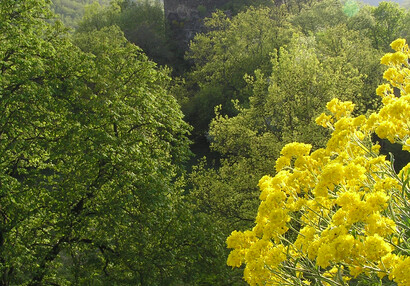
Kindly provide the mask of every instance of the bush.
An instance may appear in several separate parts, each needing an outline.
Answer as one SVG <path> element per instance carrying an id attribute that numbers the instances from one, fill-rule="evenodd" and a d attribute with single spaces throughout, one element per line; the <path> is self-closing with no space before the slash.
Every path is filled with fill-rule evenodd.
<path id="1" fill-rule="evenodd" d="M 256 219 L 256 225 L 253 229 L 242 232 L 234 231 L 227 240 L 228 247 L 232 249 L 227 262 L 231 267 L 239 267 L 245 263 L 244 278 L 250 285 L 343 285 L 351 283 L 370 285 L 396 283 L 403 286 L 410 284 L 410 267 L 409 246 L 410 224 L 409 198 L 410 162 L 397 173 L 394 169 L 392 156 L 389 160 L 378 152 L 381 146 L 371 140 L 373 133 L 383 139 L 402 144 L 404 150 L 410 151 L 410 97 L 409 48 L 404 39 L 398 39 L 390 45 L 397 52 L 386 54 L 380 61 L 389 67 L 383 75 L 390 82 L 379 86 L 376 93 L 382 97 L 383 105 L 380 110 L 367 117 L 363 115 L 356 117 L 351 115 L 355 105 L 351 102 L 344 102 L 334 99 L 327 104 L 330 115 L 322 114 L 315 120 L 318 124 L 331 129 L 333 133 L 325 147 L 311 152 L 311 144 L 291 143 L 283 148 L 275 167 L 277 172 L 274 177 L 264 176 L 259 182 L 261 202 Z M 400 89 L 400 96 L 396 97 L 392 88 Z"/>

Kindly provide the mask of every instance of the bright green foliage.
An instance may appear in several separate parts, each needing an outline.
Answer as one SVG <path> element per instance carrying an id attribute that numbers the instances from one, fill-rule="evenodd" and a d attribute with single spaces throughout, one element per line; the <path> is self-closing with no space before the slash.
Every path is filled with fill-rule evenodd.
<path id="1" fill-rule="evenodd" d="M 352 29 L 353 28 L 362 31 L 364 36 L 371 39 L 373 47 L 381 50 L 385 52 L 390 52 L 391 50 L 389 44 L 395 39 L 400 36 L 404 37 L 409 36 L 410 26 L 408 19 L 408 11 L 399 7 L 398 3 L 388 2 L 380 2 L 378 7 L 374 7 L 366 6 L 360 10 L 358 14 L 350 19 Z"/>
<path id="2" fill-rule="evenodd" d="M 143 55 L 138 47 L 126 41 L 121 31 L 115 27 L 75 35 L 75 45 L 71 43 L 58 24 L 50 25 L 44 19 L 49 17 L 44 1 L 2 0 L 0 4 L 0 217 L 0 285 L 41 285 L 46 284 L 69 285 L 166 285 L 192 283 L 206 279 L 203 270 L 213 266 L 213 261 L 202 261 L 200 249 L 205 253 L 221 251 L 203 233 L 214 233 L 201 217 L 193 215 L 181 194 L 182 182 L 177 176 L 188 155 L 188 126 L 182 119 L 182 114 L 176 101 L 166 90 L 170 80 L 166 71 L 159 69 Z"/>
<path id="3" fill-rule="evenodd" d="M 193 132 L 201 134 L 205 133 L 212 116 L 214 106 L 222 104 L 221 114 L 235 115 L 236 112 L 231 101 L 238 100 L 242 104 L 247 102 L 251 92 L 244 78 L 245 74 L 253 74 L 254 70 L 259 69 L 264 73 L 268 73 L 271 66 L 269 59 L 271 51 L 287 44 L 295 31 L 301 31 L 304 35 L 317 37 L 319 44 L 324 41 L 323 57 L 328 57 L 327 52 L 332 57 L 333 65 L 344 65 L 343 59 L 348 62 L 349 68 L 353 67 L 365 76 L 363 90 L 359 93 L 362 96 L 360 110 L 367 108 L 374 108 L 375 100 L 371 95 L 380 81 L 381 68 L 377 63 L 380 53 L 368 46 L 369 40 L 353 30 L 361 29 L 354 24 L 355 20 L 351 19 L 344 13 L 342 4 L 338 1 L 329 0 L 303 5 L 300 12 L 295 7 L 291 8 L 284 5 L 279 7 L 251 8 L 229 19 L 223 12 L 215 13 L 206 23 L 209 32 L 197 35 L 191 43 L 188 58 L 192 60 L 194 64 L 192 71 L 186 75 L 186 91 L 182 93 L 184 98 L 181 102 L 188 121 L 195 127 Z M 295 12 L 290 15 L 288 11 Z M 347 28 L 348 23 L 352 25 Z"/>
<path id="4" fill-rule="evenodd" d="M 209 171 L 208 175 L 214 179 L 208 179 L 207 187 L 201 185 L 200 177 L 207 176 L 200 171 L 193 174 L 198 190 L 198 195 L 202 196 L 206 192 L 215 192 L 219 194 L 207 195 L 208 199 L 213 201 L 207 205 L 215 207 L 217 212 L 226 208 L 231 210 L 221 212 L 226 219 L 243 218 L 246 222 L 249 218 L 249 209 L 245 202 L 255 198 L 250 190 L 255 189 L 259 170 L 269 172 L 270 164 L 275 159 L 284 143 L 289 142 L 297 138 L 304 138 L 317 146 L 321 146 L 321 140 L 325 140 L 325 134 L 318 129 L 312 120 L 324 107 L 325 99 L 333 97 L 337 94 L 349 98 L 362 87 L 361 78 L 355 69 L 349 65 L 334 65 L 335 61 L 347 60 L 335 57 L 320 61 L 314 47 L 315 43 L 309 38 L 302 38 L 306 43 L 295 44 L 288 50 L 281 48 L 271 61 L 273 66 L 269 79 L 258 71 L 254 80 L 248 79 L 253 89 L 253 95 L 250 99 L 250 108 L 239 108 L 237 116 L 229 118 L 218 113 L 216 118 L 212 122 L 209 134 L 212 141 L 212 148 L 230 159 L 222 161 L 222 167 L 217 171 Z M 232 197 L 232 203 L 222 199 L 218 199 L 222 196 Z M 209 184 L 220 184 L 226 187 L 209 187 Z M 236 199 L 234 193 L 247 198 Z M 230 212 L 235 212 L 232 216 L 226 215 Z M 240 202 L 241 207 L 234 206 Z M 244 214 L 238 214 L 242 209 Z M 344 75 L 349 74 L 349 78 Z"/>
<path id="5" fill-rule="evenodd" d="M 103 7 L 95 3 L 87 8 L 84 16 L 79 25 L 77 30 L 81 32 L 97 30 L 113 25 L 119 26 L 124 33 L 127 39 L 141 48 L 147 54 L 149 58 L 160 64 L 165 64 L 171 62 L 173 56 L 170 51 L 169 45 L 166 40 L 163 5 L 158 1 L 142 1 L 119 0 L 111 2 L 111 5 Z"/>
<path id="6" fill-rule="evenodd" d="M 372 9 L 372 14 L 375 19 L 375 24 L 372 28 L 372 33 L 371 37 L 376 47 L 380 47 L 386 50 L 389 46 L 391 42 L 395 39 L 400 36 L 401 30 L 404 25 L 403 21 L 405 16 L 405 12 L 404 9 L 401 9 L 398 4 L 390 2 L 381 2 L 378 7 Z"/>
<path id="7" fill-rule="evenodd" d="M 383 72 L 383 67 L 379 64 L 379 60 L 383 53 L 371 47 L 371 40 L 362 36 L 358 31 L 348 29 L 345 24 L 329 27 L 325 30 L 318 32 L 315 37 L 317 42 L 318 58 L 328 61 L 328 65 L 335 69 L 339 69 L 339 77 L 349 76 L 351 70 L 357 70 L 361 76 L 362 87 L 355 93 L 356 107 L 356 112 L 364 113 L 375 110 L 380 104 L 380 99 L 374 97 L 374 90 L 381 82 L 381 76 Z M 337 94 L 332 95 L 337 97 Z"/>
<path id="8" fill-rule="evenodd" d="M 255 91 L 251 101 L 252 112 L 255 117 L 262 117 L 264 131 L 268 131 L 274 134 L 277 143 L 282 144 L 302 137 L 306 141 L 316 146 L 321 146 L 324 136 L 312 121 L 319 110 L 323 110 L 326 99 L 332 98 L 337 95 L 343 98 L 352 98 L 362 86 L 361 77 L 348 61 L 346 57 L 317 55 L 315 51 L 314 39 L 300 37 L 288 51 L 283 48 L 272 58 L 273 68 L 266 90 L 265 83 L 266 79 L 258 78 L 255 84 Z"/>
<path id="9" fill-rule="evenodd" d="M 359 4 L 357 1 L 353 0 L 348 0 L 344 2 L 343 6 L 343 10 L 346 15 L 350 17 L 351 17 L 357 14 L 360 9 Z"/>
<path id="10" fill-rule="evenodd" d="M 101 5 L 108 5 L 111 0 L 52 0 L 53 5 L 52 6 L 53 11 L 58 14 L 60 19 L 62 20 L 64 24 L 73 28 L 76 28 L 84 13 L 84 9 L 89 5 L 95 2 L 99 3 Z"/>
<path id="11" fill-rule="evenodd" d="M 214 13 L 212 18 L 206 20 L 207 33 L 197 35 L 192 42 L 188 54 L 188 59 L 192 59 L 194 64 L 193 71 L 187 76 L 189 105 L 183 106 L 188 121 L 196 127 L 198 132 L 204 133 L 212 117 L 214 107 L 219 104 L 223 105 L 224 113 L 235 114 L 231 99 L 237 99 L 245 103 L 249 96 L 249 92 L 246 88 L 245 74 L 252 74 L 255 69 L 270 70 L 269 55 L 274 49 L 278 48 L 287 42 L 291 32 L 285 17 L 287 12 L 282 8 L 271 9 L 267 8 L 252 8 L 238 14 L 231 19 L 221 12 Z"/>
<path id="12" fill-rule="evenodd" d="M 277 15 L 270 8 L 263 8 L 257 9 L 251 8 L 244 12 L 240 13 L 231 20 L 221 11 L 213 14 L 213 17 L 206 21 L 206 26 L 210 31 L 205 34 L 200 34 L 196 36 L 190 47 L 189 58 L 194 60 L 195 68 L 191 78 L 200 85 L 204 85 L 211 82 L 220 84 L 228 81 L 231 88 L 239 89 L 239 87 L 244 85 L 243 76 L 246 71 L 251 69 L 247 66 L 258 67 L 263 64 L 263 60 L 274 48 L 278 48 L 285 43 L 282 37 L 287 36 L 289 32 L 279 29 L 287 24 L 285 23 L 283 11 L 277 10 Z M 283 16 L 274 22 L 270 19 L 275 16 Z"/>
<path id="13" fill-rule="evenodd" d="M 311 5 L 307 5 L 298 13 L 294 14 L 291 18 L 291 23 L 295 26 L 306 35 L 314 34 L 325 29 L 329 27 L 336 26 L 346 22 L 347 16 L 344 12 L 341 2 L 337 0 L 325 0 L 323 1 L 314 1 Z"/>

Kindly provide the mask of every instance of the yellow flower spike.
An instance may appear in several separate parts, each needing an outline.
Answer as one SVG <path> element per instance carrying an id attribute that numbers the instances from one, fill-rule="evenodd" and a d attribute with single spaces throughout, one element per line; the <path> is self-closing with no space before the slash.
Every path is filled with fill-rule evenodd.
<path id="1" fill-rule="evenodd" d="M 244 232 L 233 231 L 229 237 L 227 239 L 227 244 L 228 248 L 246 248 L 250 246 L 256 238 L 253 232 L 248 230 Z"/>
<path id="2" fill-rule="evenodd" d="M 384 139 L 388 139 L 391 143 L 395 143 L 394 137 L 391 135 L 395 133 L 396 126 L 390 122 L 386 121 L 385 121 L 383 122 L 377 126 L 376 130 L 376 134 L 381 138 Z"/>
<path id="3" fill-rule="evenodd" d="M 267 198 L 269 194 L 273 192 L 273 188 L 269 187 L 266 187 L 262 189 L 259 198 L 261 201 L 265 201 Z"/>
<path id="4" fill-rule="evenodd" d="M 404 39 L 398 38 L 400 39 L 397 39 L 390 44 L 391 48 L 396 51 L 402 51 L 406 44 L 406 40 Z"/>
<path id="5" fill-rule="evenodd" d="M 341 208 L 337 210 L 332 217 L 332 223 L 336 225 L 337 226 L 345 225 L 347 224 L 347 220 L 348 212 Z"/>
<path id="6" fill-rule="evenodd" d="M 338 184 L 343 180 L 344 176 L 344 169 L 342 164 L 338 163 L 331 163 L 327 165 L 326 165 L 323 170 L 321 175 L 321 179 L 320 179 L 326 187 L 333 187 L 333 186 Z"/>
<path id="7" fill-rule="evenodd" d="M 409 163 L 401 169 L 398 175 L 398 177 L 404 181 L 407 180 L 410 174 L 410 163 Z"/>
<path id="8" fill-rule="evenodd" d="M 383 77 L 383 78 L 387 80 L 392 82 L 393 81 L 395 80 L 398 75 L 398 73 L 396 69 L 394 68 L 389 68 L 384 72 Z"/>
<path id="9" fill-rule="evenodd" d="M 380 270 L 377 275 L 381 279 L 389 273 L 390 273 L 392 268 L 400 261 L 400 259 L 397 255 L 390 253 L 387 254 L 381 258 L 378 264 L 378 267 Z"/>
<path id="10" fill-rule="evenodd" d="M 390 60 L 392 64 L 397 65 L 403 64 L 407 64 L 408 56 L 402 52 L 397 52 L 392 55 Z"/>
<path id="11" fill-rule="evenodd" d="M 281 244 L 277 245 L 278 246 L 273 247 L 268 251 L 266 261 L 268 266 L 274 268 L 275 268 L 281 263 L 286 260 L 286 251 L 285 247 Z"/>
<path id="12" fill-rule="evenodd" d="M 391 198 L 383 191 L 375 191 L 377 192 L 373 192 L 366 195 L 366 204 L 374 211 L 381 211 L 387 208 L 387 201 Z"/>
<path id="13" fill-rule="evenodd" d="M 372 113 L 368 118 L 364 125 L 363 125 L 361 129 L 365 131 L 370 132 L 374 130 L 377 125 L 377 124 L 379 120 L 379 114 L 375 113 Z"/>
<path id="14" fill-rule="evenodd" d="M 383 216 L 378 212 L 376 212 L 369 216 L 364 219 L 365 223 L 366 223 L 365 228 L 366 234 L 368 235 L 372 235 L 376 234 L 385 237 L 393 233 L 394 233 L 395 229 L 396 229 L 396 225 L 392 219 Z"/>
<path id="15" fill-rule="evenodd" d="M 371 236 L 367 236 L 364 242 L 364 245 L 365 253 L 363 253 L 364 256 L 371 261 L 377 261 L 382 257 L 387 254 L 391 252 L 392 250 L 391 246 L 382 237 L 377 234 L 375 234 Z"/>
<path id="16" fill-rule="evenodd" d="M 371 147 L 371 151 L 376 154 L 379 154 L 381 146 L 378 144 L 376 144 Z"/>
<path id="17" fill-rule="evenodd" d="M 290 166 L 291 160 L 290 158 L 285 156 L 280 156 L 276 161 L 275 168 L 276 172 L 278 172 L 282 170 L 283 168 L 288 167 Z"/>
<path id="18" fill-rule="evenodd" d="M 386 54 L 381 58 L 380 63 L 384 65 L 389 65 L 391 60 L 391 56 L 393 55 L 392 53 L 388 53 Z"/>
<path id="19" fill-rule="evenodd" d="M 294 241 L 294 246 L 300 251 L 306 251 L 311 242 L 315 239 L 315 237 L 316 229 L 313 227 L 308 225 L 301 229 L 295 242 Z"/>
<path id="20" fill-rule="evenodd" d="M 286 157 L 290 158 L 294 157 L 305 156 L 309 154 L 312 147 L 312 146 L 313 145 L 295 142 L 294 142 L 288 144 L 281 150 L 281 154 Z"/>
<path id="21" fill-rule="evenodd" d="M 320 116 L 315 119 L 316 124 L 323 127 L 328 128 L 333 125 L 333 120 L 331 115 L 327 115 L 324 113 L 323 112 Z"/>
<path id="22" fill-rule="evenodd" d="M 365 172 L 366 174 L 366 169 L 362 166 L 352 162 L 345 166 L 344 169 L 344 178 L 347 180 L 356 180 L 363 181 L 366 179 Z"/>
<path id="23" fill-rule="evenodd" d="M 376 90 L 376 94 L 382 97 L 383 97 L 389 94 L 393 93 L 393 90 L 391 86 L 389 85 L 391 84 L 382 84 L 381 86 L 380 84 Z"/>
<path id="24" fill-rule="evenodd" d="M 349 116 L 354 109 L 355 105 L 351 101 L 347 101 L 343 102 L 336 98 L 334 98 L 329 102 L 327 103 L 326 108 L 333 114 L 336 119 L 337 120 L 341 119 L 340 118 Z"/>
<path id="25" fill-rule="evenodd" d="M 389 94 L 385 96 L 384 96 L 382 100 L 383 105 L 387 106 L 392 104 L 397 101 L 397 97 L 394 96 L 394 94 Z M 387 107 L 384 108 L 378 113 L 383 116 L 386 108 L 389 108 Z"/>
<path id="26" fill-rule="evenodd" d="M 365 125 L 366 119 L 367 121 L 366 116 L 362 115 L 361 115 L 353 119 L 353 126 L 358 127 L 362 126 L 364 123 Z"/>
<path id="27" fill-rule="evenodd" d="M 321 267 L 326 268 L 327 268 L 330 264 L 335 258 L 335 249 L 328 244 L 322 244 L 319 248 L 316 260 L 316 264 Z"/>
<path id="28" fill-rule="evenodd" d="M 238 249 L 233 249 L 228 256 L 227 261 L 227 265 L 233 267 L 231 268 L 240 267 L 244 262 L 245 264 L 245 260 L 246 250 Z"/>
<path id="29" fill-rule="evenodd" d="M 395 266 L 393 266 L 392 274 L 394 278 L 394 281 L 398 283 L 398 286 L 406 286 L 410 285 L 410 270 L 409 272 L 410 266 L 410 257 L 408 256 L 397 262 Z"/>
<path id="30" fill-rule="evenodd" d="M 351 260 L 351 258 L 355 250 L 355 246 L 356 242 L 354 237 L 350 234 L 341 234 L 336 237 L 332 243 L 332 246 L 335 250 L 335 260 L 338 262 L 347 261 Z"/>
<path id="31" fill-rule="evenodd" d="M 260 189 L 263 189 L 269 186 L 272 182 L 272 177 L 267 175 L 263 176 L 259 181 L 258 186 Z"/>
<path id="32" fill-rule="evenodd" d="M 373 187 L 374 188 L 374 192 L 379 191 L 385 191 L 390 192 L 394 190 L 392 189 L 401 189 L 400 183 L 395 179 L 391 177 L 386 177 L 386 178 L 376 181 L 376 182 Z M 399 175 L 400 177 L 400 172 Z"/>

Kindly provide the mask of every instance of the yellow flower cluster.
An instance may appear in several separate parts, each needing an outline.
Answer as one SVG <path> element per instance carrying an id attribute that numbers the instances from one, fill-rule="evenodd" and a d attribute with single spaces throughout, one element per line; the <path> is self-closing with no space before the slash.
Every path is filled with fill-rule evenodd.
<path id="1" fill-rule="evenodd" d="M 405 150 L 410 150 L 410 139 L 409 141 L 410 122 L 410 66 L 409 62 L 410 52 L 409 48 L 404 39 L 398 39 L 390 45 L 397 52 L 387 54 L 381 59 L 381 63 L 389 67 L 384 74 L 384 78 L 390 82 L 379 87 L 376 92 L 382 98 L 384 106 L 378 114 L 374 114 L 372 120 L 368 127 L 376 132 L 379 137 L 388 139 L 392 143 L 396 141 L 402 143 Z M 394 91 L 400 92 L 400 97 L 395 96 Z"/>
<path id="2" fill-rule="evenodd" d="M 333 129 L 333 133 L 325 148 L 311 152 L 311 145 L 300 143 L 292 143 L 285 146 L 276 162 L 275 168 L 277 172 L 274 177 L 264 176 L 259 182 L 261 202 L 253 229 L 243 232 L 234 231 L 227 241 L 228 247 L 233 249 L 228 258 L 228 265 L 236 268 L 245 263 L 244 278 L 250 285 L 308 285 L 319 280 L 325 285 L 341 285 L 350 279 L 365 275 L 377 279 L 387 277 L 401 286 L 410 286 L 410 262 L 408 242 L 409 226 L 408 203 L 410 163 L 396 174 L 385 156 L 378 155 L 380 146 L 372 142 L 372 133 L 376 133 L 379 137 L 403 144 L 403 150 L 410 150 L 410 94 L 409 47 L 402 38 L 390 44 L 396 53 L 385 55 L 380 62 L 390 67 L 383 76 L 390 82 L 380 86 L 375 93 L 383 97 L 383 108 L 367 117 L 363 116 L 351 117 L 354 106 L 353 102 L 344 102 L 334 99 L 327 104 L 330 115 L 323 114 L 316 119 L 317 124 Z M 399 97 L 394 96 L 395 88 L 401 93 Z"/>

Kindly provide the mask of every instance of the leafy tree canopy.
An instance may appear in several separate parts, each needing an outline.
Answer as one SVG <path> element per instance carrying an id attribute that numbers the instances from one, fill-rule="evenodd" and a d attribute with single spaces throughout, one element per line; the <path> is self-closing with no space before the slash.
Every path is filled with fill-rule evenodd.
<path id="1" fill-rule="evenodd" d="M 163 5 L 158 1 L 142 1 L 119 0 L 117 1 L 112 1 L 110 6 L 102 6 L 96 2 L 86 8 L 84 16 L 78 26 L 77 30 L 81 32 L 97 30 L 114 25 L 119 26 L 128 40 L 141 48 L 148 57 L 157 63 L 163 65 L 168 64 L 172 64 L 175 59 L 170 50 L 170 45 L 165 33 L 165 27 Z"/>
<path id="2" fill-rule="evenodd" d="M 110 0 L 52 0 L 52 8 L 55 13 L 59 15 L 60 19 L 62 20 L 64 24 L 72 28 L 76 28 L 84 13 L 85 8 L 89 5 L 95 2 L 105 6 L 110 4 Z"/>
<path id="3" fill-rule="evenodd" d="M 244 78 L 245 73 L 252 74 L 255 69 L 267 70 L 270 68 L 269 55 L 274 49 L 278 48 L 287 42 L 292 32 L 286 19 L 286 10 L 280 8 L 251 8 L 235 16 L 231 19 L 222 12 L 214 13 L 212 17 L 206 20 L 207 33 L 197 35 L 192 42 L 187 56 L 194 64 L 192 71 L 187 76 L 187 90 L 185 94 L 187 105 L 182 106 L 188 120 L 196 129 L 196 133 L 204 133 L 213 115 L 213 110 L 216 105 L 223 104 L 224 113 L 233 115 L 235 112 L 231 100 L 236 99 L 247 103 L 249 95 Z"/>
<path id="4" fill-rule="evenodd" d="M 381 50 L 385 52 L 391 52 L 390 43 L 395 39 L 399 37 L 409 38 L 410 32 L 409 11 L 402 8 L 396 3 L 390 2 L 380 2 L 377 7 L 364 6 L 355 16 L 350 19 L 352 29 L 357 29 L 363 32 L 363 36 L 371 39 L 373 47 Z"/>
<path id="5" fill-rule="evenodd" d="M 222 246 L 207 238 L 206 233 L 218 233 L 199 215 L 195 215 L 182 195 L 183 182 L 180 178 L 183 163 L 189 156 L 187 135 L 189 130 L 176 101 L 167 91 L 170 79 L 166 70 L 160 69 L 143 54 L 139 48 L 127 41 L 118 27 L 112 26 L 89 32 L 76 33 L 71 40 L 60 23 L 51 24 L 45 20 L 51 17 L 45 1 L 5 0 L 0 2 L 0 206 L 0 280 L 2 285 L 79 284 L 106 285 L 166 285 L 190 283 L 197 285 L 211 276 L 203 269 L 211 269 L 215 260 L 203 260 L 204 253 L 223 251 Z"/>

